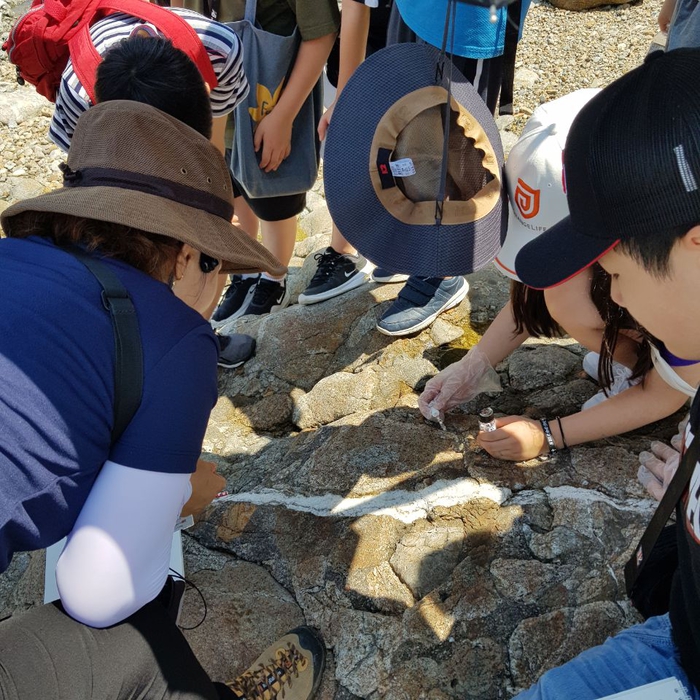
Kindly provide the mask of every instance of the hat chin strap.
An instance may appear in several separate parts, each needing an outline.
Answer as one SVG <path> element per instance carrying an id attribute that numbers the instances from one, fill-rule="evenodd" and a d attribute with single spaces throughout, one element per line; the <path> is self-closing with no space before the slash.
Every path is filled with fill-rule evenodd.
<path id="1" fill-rule="evenodd" d="M 456 8 L 457 0 L 448 0 L 442 45 L 439 59 L 436 69 L 435 83 L 438 85 L 443 82 L 445 62 L 449 61 L 447 83 L 447 96 L 444 113 L 443 134 L 443 146 L 439 188 L 436 198 L 435 213 L 435 224 L 439 226 L 442 221 L 445 196 L 448 166 L 451 98 L 452 74 L 452 61 L 446 58 L 448 35 L 450 36 L 450 56 L 454 55 L 454 43 L 456 19 Z"/>

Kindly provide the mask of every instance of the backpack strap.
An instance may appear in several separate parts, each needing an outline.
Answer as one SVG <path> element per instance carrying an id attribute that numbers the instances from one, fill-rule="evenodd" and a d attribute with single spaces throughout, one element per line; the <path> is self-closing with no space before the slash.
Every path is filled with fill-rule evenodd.
<path id="1" fill-rule="evenodd" d="M 104 263 L 77 247 L 63 248 L 78 259 L 94 276 L 102 288 L 102 303 L 110 313 L 114 334 L 115 345 L 114 410 L 114 421 L 111 436 L 111 445 L 116 443 L 135 414 L 141 402 L 143 386 L 143 357 L 141 339 L 136 312 L 128 292 L 117 277 Z"/>
<path id="2" fill-rule="evenodd" d="M 218 86 L 218 81 L 206 49 L 193 27 L 184 19 L 177 14 L 144 0 L 100 0 L 95 9 L 123 12 L 152 24 L 179 49 L 185 52 L 196 64 L 205 82 L 213 89 Z M 95 47 L 90 34 L 90 27 L 87 22 L 76 35 L 70 39 L 69 48 L 74 72 L 87 92 L 91 102 L 95 103 L 94 87 L 97 70 L 102 58 Z"/>
<path id="3" fill-rule="evenodd" d="M 684 493 L 689 483 L 696 465 L 700 458 L 700 420 L 697 420 L 699 404 L 691 409 L 691 423 L 691 430 L 693 434 L 693 440 L 688 449 L 683 451 L 678 468 L 631 557 L 625 566 L 624 572 L 627 594 L 631 595 L 634 585 L 648 560 L 652 550 L 671 515 Z"/>

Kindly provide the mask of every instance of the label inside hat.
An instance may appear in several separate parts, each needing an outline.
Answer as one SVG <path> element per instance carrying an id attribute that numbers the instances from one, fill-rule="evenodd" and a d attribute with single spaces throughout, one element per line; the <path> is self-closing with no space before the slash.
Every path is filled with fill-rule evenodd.
<path id="1" fill-rule="evenodd" d="M 395 177 L 405 177 L 415 175 L 416 171 L 414 164 L 411 158 L 405 158 L 394 161 L 390 161 L 389 165 L 392 173 Z"/>
<path id="2" fill-rule="evenodd" d="M 384 148 L 378 148 L 376 163 L 382 189 L 389 189 L 395 187 L 396 183 L 392 174 L 390 159 L 392 152 L 391 150 Z"/>

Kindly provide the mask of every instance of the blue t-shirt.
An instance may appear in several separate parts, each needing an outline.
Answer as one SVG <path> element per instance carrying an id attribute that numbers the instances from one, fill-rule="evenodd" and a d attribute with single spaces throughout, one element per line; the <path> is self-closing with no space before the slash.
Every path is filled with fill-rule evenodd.
<path id="1" fill-rule="evenodd" d="M 490 9 L 457 1 L 453 51 L 448 37 L 447 51 L 456 55 L 473 59 L 489 59 L 503 54 L 507 19 L 507 7 L 502 7 L 496 10 L 496 22 L 492 22 Z M 411 30 L 424 41 L 438 48 L 442 47 L 448 0 L 395 0 L 402 19 Z M 525 16 L 530 3 L 526 0 L 522 4 L 520 31 L 521 35 Z"/>
<path id="2" fill-rule="evenodd" d="M 101 302 L 101 289 L 95 277 L 75 258 L 43 238 L 0 239 L 0 572 L 6 569 L 14 552 L 43 548 L 69 534 L 100 469 L 107 459 L 132 468 L 175 473 L 191 473 L 195 468 L 209 416 L 217 397 L 217 339 L 203 317 L 177 299 L 166 285 L 121 262 L 104 259 L 132 296 L 139 323 L 144 359 L 144 382 L 141 406 L 117 443 L 111 446 L 114 393 L 114 336 L 110 316 Z"/>

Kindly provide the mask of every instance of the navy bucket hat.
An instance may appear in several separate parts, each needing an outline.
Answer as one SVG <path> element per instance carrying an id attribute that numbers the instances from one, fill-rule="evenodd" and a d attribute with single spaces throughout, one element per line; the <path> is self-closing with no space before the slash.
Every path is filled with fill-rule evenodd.
<path id="1" fill-rule="evenodd" d="M 328 131 L 324 159 L 324 184 L 328 207 L 334 221 L 345 237 L 364 255 L 378 266 L 400 273 L 430 277 L 468 274 L 489 264 L 500 250 L 507 229 L 507 201 L 502 177 L 503 151 L 495 120 L 471 83 L 452 66 L 451 105 L 445 197 L 441 207 L 437 203 L 443 163 L 444 121 L 450 65 L 448 59 L 440 76 L 441 51 L 429 45 L 397 44 L 377 52 L 361 64 L 339 96 Z"/>

